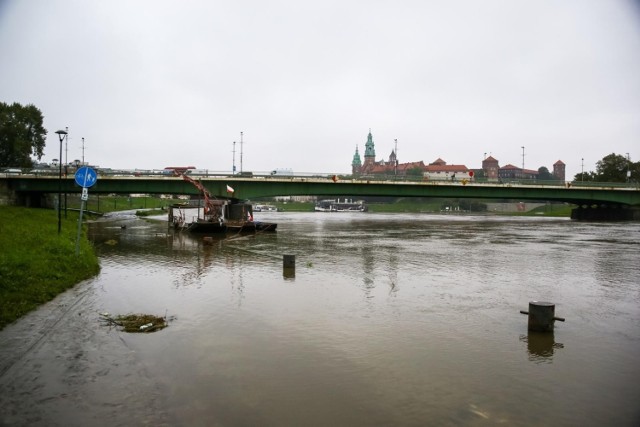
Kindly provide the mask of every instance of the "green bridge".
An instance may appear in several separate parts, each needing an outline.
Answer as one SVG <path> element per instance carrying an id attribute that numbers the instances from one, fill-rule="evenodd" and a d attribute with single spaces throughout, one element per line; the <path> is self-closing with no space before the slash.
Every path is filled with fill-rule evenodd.
<path id="1" fill-rule="evenodd" d="M 317 196 L 365 197 L 370 196 L 403 197 L 464 198 L 564 202 L 576 205 L 572 219 L 640 219 L 640 187 L 636 185 L 589 183 L 553 184 L 505 183 L 481 183 L 462 181 L 455 182 L 433 181 L 428 182 L 354 179 L 336 179 L 337 177 L 315 177 L 293 176 L 281 177 L 263 176 L 244 177 L 236 176 L 194 176 L 215 198 L 252 199 L 262 197 L 308 195 Z M 167 194 L 199 195 L 200 191 L 193 185 L 180 177 L 162 176 L 125 176 L 99 175 L 96 184 L 89 189 L 89 194 Z M 80 193 L 81 189 L 75 182 L 73 176 L 59 178 L 55 176 L 18 175 L 0 177 L 0 193 L 20 204 L 39 206 L 43 197 L 51 193 Z"/>

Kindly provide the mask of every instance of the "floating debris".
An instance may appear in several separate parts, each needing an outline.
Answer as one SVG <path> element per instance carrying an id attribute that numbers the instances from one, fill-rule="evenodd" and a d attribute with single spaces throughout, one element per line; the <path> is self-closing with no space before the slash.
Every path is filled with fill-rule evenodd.
<path id="1" fill-rule="evenodd" d="M 136 333 L 145 333 L 158 331 L 168 326 L 168 321 L 166 317 L 163 317 L 146 314 L 135 314 L 121 315 L 113 317 L 107 313 L 100 313 L 101 319 L 104 325 L 121 327 L 123 332 Z"/>

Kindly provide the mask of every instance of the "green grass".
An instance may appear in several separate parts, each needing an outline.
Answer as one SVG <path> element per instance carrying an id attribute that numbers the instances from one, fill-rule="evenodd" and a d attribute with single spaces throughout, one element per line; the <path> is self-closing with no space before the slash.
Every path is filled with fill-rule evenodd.
<path id="1" fill-rule="evenodd" d="M 416 201 L 404 199 L 401 199 L 393 203 L 371 203 L 367 204 L 369 212 L 400 213 L 438 212 L 440 212 L 442 202 L 441 200 L 428 202 L 422 201 Z"/>
<path id="2" fill-rule="evenodd" d="M 565 204 L 550 204 L 545 206 L 541 206 L 524 213 L 517 213 L 514 215 L 525 216 L 536 216 L 559 217 L 571 217 L 571 210 L 576 206 Z"/>
<path id="3" fill-rule="evenodd" d="M 158 209 L 165 208 L 174 203 L 184 202 L 186 200 L 176 199 L 166 199 L 155 196 L 132 197 L 113 195 L 99 195 L 89 193 L 89 199 L 85 205 L 85 210 L 103 213 L 115 211 L 139 209 Z M 75 194 L 67 194 L 67 205 L 69 209 L 79 209 L 81 201 L 79 195 Z"/>
<path id="4" fill-rule="evenodd" d="M 84 232 L 80 239 L 79 256 L 75 255 L 77 224 L 77 213 L 69 211 L 66 220 L 62 214 L 62 232 L 58 236 L 57 229 L 58 219 L 56 211 L 8 206 L 1 206 L 0 211 L 0 329 L 79 282 L 95 275 L 99 272 L 99 263 L 96 255 Z"/>

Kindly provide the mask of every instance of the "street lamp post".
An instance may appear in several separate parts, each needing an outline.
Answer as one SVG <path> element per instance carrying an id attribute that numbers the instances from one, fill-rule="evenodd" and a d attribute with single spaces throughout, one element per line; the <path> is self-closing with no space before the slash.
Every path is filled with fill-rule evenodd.
<path id="1" fill-rule="evenodd" d="M 62 184 L 62 143 L 65 139 L 68 133 L 64 130 L 59 130 L 54 133 L 58 134 L 60 143 L 59 169 L 58 194 L 58 234 L 62 233 L 61 232 L 61 220 Z"/>
<path id="2" fill-rule="evenodd" d="M 68 127 L 65 127 L 65 134 L 66 132 L 65 141 L 65 163 L 64 167 L 65 171 L 65 179 L 68 175 Z M 65 219 L 67 219 L 67 193 L 65 190 L 64 197 L 64 205 Z"/>

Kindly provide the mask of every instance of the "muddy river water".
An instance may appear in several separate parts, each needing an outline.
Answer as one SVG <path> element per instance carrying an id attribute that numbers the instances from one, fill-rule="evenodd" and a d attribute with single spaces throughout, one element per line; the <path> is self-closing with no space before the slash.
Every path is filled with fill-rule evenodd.
<path id="1" fill-rule="evenodd" d="M 98 276 L 79 285 L 0 332 L 0 426 L 127 426 L 131 425 L 176 426 L 549 426 L 639 426 L 640 418 L 640 223 L 579 223 L 564 219 L 358 213 L 276 213 L 256 214 L 257 219 L 278 222 L 278 232 L 209 240 L 167 230 L 166 222 L 121 214 L 90 224 L 90 236 L 99 252 L 102 269 Z M 173 319 L 165 330 L 147 334 L 128 334 L 101 324 L 100 313 L 150 313 Z M 555 333 L 539 335 L 527 332 L 527 317 L 519 313 L 533 300 L 551 301 L 564 323 L 556 322 Z M 283 255 L 296 255 L 295 277 L 283 274 Z"/>

